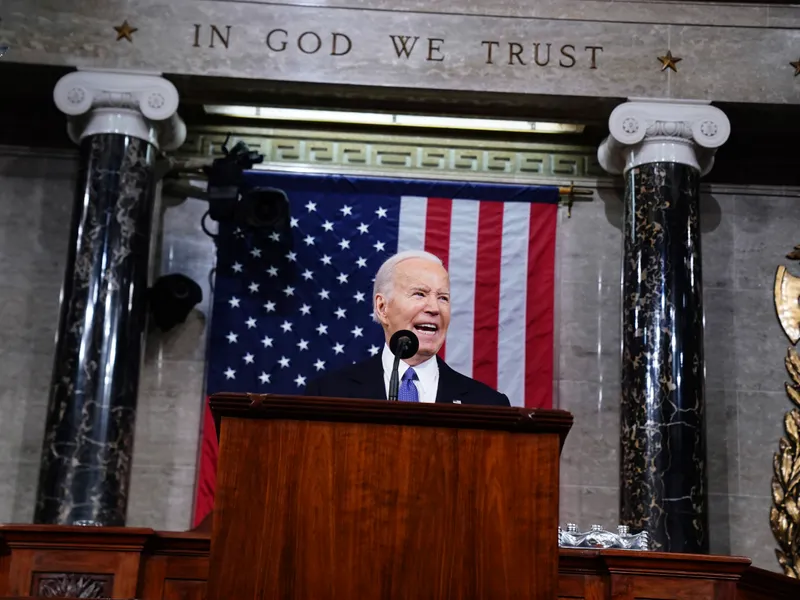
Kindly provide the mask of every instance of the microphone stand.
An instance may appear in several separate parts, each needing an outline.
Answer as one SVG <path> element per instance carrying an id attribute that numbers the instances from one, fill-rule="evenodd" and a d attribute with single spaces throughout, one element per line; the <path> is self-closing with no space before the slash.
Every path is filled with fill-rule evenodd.
<path id="1" fill-rule="evenodd" d="M 388 396 L 388 401 L 398 401 L 399 385 L 399 366 L 400 358 L 406 349 L 407 343 L 407 338 L 403 337 L 398 342 L 396 350 L 394 354 L 393 366 L 390 378 Z"/>

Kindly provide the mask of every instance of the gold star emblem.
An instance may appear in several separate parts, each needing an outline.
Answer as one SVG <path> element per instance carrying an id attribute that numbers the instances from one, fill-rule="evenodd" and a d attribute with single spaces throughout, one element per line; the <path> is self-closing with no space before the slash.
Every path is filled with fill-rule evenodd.
<path id="1" fill-rule="evenodd" d="M 138 29 L 128 24 L 126 19 L 121 26 L 115 26 L 114 28 L 118 34 L 116 40 L 119 41 L 124 38 L 125 39 L 132 43 L 133 41 L 131 36 L 134 32 L 138 31 Z"/>
<path id="2" fill-rule="evenodd" d="M 669 68 L 676 72 L 677 72 L 676 64 L 682 60 L 682 58 L 672 56 L 671 51 L 668 50 L 665 56 L 659 56 L 658 59 L 662 64 L 661 71 L 663 71 Z"/>
<path id="3" fill-rule="evenodd" d="M 795 68 L 794 76 L 798 76 L 800 73 L 800 59 L 797 60 L 799 61 L 791 62 L 789 64 Z"/>

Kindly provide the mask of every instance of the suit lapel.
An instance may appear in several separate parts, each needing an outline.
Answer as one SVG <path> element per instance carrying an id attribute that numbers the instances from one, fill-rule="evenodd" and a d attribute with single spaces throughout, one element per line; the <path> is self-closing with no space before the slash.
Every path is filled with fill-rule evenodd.
<path id="1" fill-rule="evenodd" d="M 463 380 L 457 376 L 456 372 L 445 363 L 441 358 L 437 356 L 437 362 L 439 370 L 439 379 L 436 399 L 436 403 L 454 403 L 454 401 L 463 402 L 468 389 L 461 385 Z"/>
<path id="2" fill-rule="evenodd" d="M 359 385 L 360 397 L 367 399 L 386 399 L 387 397 L 383 374 L 383 367 L 381 354 L 379 354 L 362 363 L 363 368 L 353 371 L 350 376 L 351 380 Z"/>
<path id="3" fill-rule="evenodd" d="M 357 385 L 359 397 L 367 399 L 387 399 L 384 380 L 382 359 L 380 353 L 361 364 L 361 368 L 350 372 L 350 380 Z M 464 379 L 458 376 L 456 372 L 437 356 L 436 358 L 439 371 L 439 378 L 436 399 L 436 403 L 445 403 L 464 402 L 469 389 L 464 386 Z"/>

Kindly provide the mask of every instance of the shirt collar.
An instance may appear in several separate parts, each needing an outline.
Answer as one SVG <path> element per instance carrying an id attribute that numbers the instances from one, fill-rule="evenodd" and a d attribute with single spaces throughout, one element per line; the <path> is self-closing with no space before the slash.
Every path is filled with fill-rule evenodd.
<path id="1" fill-rule="evenodd" d="M 434 356 L 413 367 L 419 378 L 426 374 L 432 375 L 438 372 L 438 364 L 435 356 Z M 394 355 L 387 344 L 385 343 L 382 354 L 382 363 L 384 372 L 386 376 L 390 376 L 393 367 Z M 405 361 L 401 359 L 398 366 L 398 374 L 401 379 L 403 375 L 409 366 Z"/>

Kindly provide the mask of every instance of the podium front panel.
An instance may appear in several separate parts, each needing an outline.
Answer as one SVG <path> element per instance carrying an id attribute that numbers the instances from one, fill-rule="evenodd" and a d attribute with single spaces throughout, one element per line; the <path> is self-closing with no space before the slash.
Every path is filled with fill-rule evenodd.
<path id="1" fill-rule="evenodd" d="M 557 584 L 558 463 L 563 436 L 556 432 L 528 433 L 486 429 L 290 419 L 266 419 L 222 418 L 208 600 L 263 598 L 352 600 L 517 598 L 554 600 Z"/>

